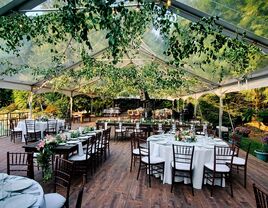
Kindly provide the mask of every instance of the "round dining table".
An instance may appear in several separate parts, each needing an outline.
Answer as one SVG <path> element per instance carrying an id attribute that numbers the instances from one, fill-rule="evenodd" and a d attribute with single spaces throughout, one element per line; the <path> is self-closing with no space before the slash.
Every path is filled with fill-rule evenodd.
<path id="1" fill-rule="evenodd" d="M 197 189 L 202 189 L 202 184 L 204 164 L 209 162 L 213 162 L 214 152 L 214 145 L 221 146 L 228 146 L 228 144 L 222 140 L 218 138 L 213 139 L 209 137 L 198 135 L 196 137 L 197 141 L 193 142 L 175 141 L 175 137 L 174 134 L 161 134 L 159 135 L 153 135 L 148 137 L 147 141 L 150 141 L 150 152 L 151 156 L 157 156 L 163 158 L 165 162 L 165 167 L 163 179 L 163 183 L 172 184 L 172 172 L 171 163 L 173 160 L 173 153 L 172 144 L 179 145 L 186 145 L 195 146 L 193 158 L 193 165 L 194 169 L 193 174 L 193 187 Z M 176 181 L 184 181 L 185 184 L 190 182 L 188 178 L 176 178 Z M 216 181 L 216 185 L 219 185 L 219 181 Z M 225 184 L 223 181 L 223 187 Z"/>
<path id="2" fill-rule="evenodd" d="M 42 187 L 41 186 L 38 182 L 33 180 L 26 177 L 12 175 L 8 175 L 4 173 L 0 173 L 0 207 L 3 208 L 45 208 L 44 192 Z"/>

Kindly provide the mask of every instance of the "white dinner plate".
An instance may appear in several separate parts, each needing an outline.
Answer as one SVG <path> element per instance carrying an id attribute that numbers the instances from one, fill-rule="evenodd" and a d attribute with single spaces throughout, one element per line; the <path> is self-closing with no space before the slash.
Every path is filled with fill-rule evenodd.
<path id="1" fill-rule="evenodd" d="M 152 137 L 147 140 L 149 141 L 155 141 L 164 140 L 166 138 L 156 137 Z"/>
<path id="2" fill-rule="evenodd" d="M 65 143 L 58 143 L 59 146 L 65 146 L 67 144 Z"/>
<path id="3" fill-rule="evenodd" d="M 8 192 L 1 190 L 0 191 L 0 200 L 1 200 L 7 197 L 8 196 Z"/>
<path id="4" fill-rule="evenodd" d="M 34 204 L 37 200 L 37 199 L 34 195 L 26 194 L 18 194 L 20 195 L 13 196 L 6 199 L 5 200 L 3 204 L 3 208 L 28 208 Z"/>
<path id="5" fill-rule="evenodd" d="M 67 141 L 67 144 L 76 144 L 80 141 Z"/>
<path id="6" fill-rule="evenodd" d="M 90 132 L 85 135 L 89 136 L 96 135 L 96 133 L 94 132 Z"/>
<path id="7" fill-rule="evenodd" d="M 166 141 L 159 141 L 155 143 L 159 144 L 164 145 L 169 143 Z"/>
<path id="8" fill-rule="evenodd" d="M 0 173 L 0 181 L 5 180 L 8 176 L 8 174 L 4 173 Z"/>
<path id="9" fill-rule="evenodd" d="M 81 136 L 79 137 L 77 138 L 79 139 L 88 139 L 88 136 Z"/>
<path id="10" fill-rule="evenodd" d="M 23 190 L 29 187 L 33 184 L 32 181 L 27 179 L 28 180 L 22 179 L 24 180 L 19 180 L 11 181 L 5 184 L 3 187 L 4 190 L 10 192 Z"/>

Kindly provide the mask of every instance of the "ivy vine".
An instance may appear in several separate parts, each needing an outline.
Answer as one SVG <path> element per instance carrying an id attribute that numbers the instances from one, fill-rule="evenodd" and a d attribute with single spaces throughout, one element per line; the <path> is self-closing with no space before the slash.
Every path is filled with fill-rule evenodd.
<path id="1" fill-rule="evenodd" d="M 14 13 L 12 16 L 0 16 L 0 39 L 5 43 L 0 46 L 0 50 L 20 56 L 20 50 L 28 41 L 36 46 L 51 45 L 52 60 L 55 67 L 34 67 L 26 64 L 18 68 L 5 60 L 0 63 L 6 66 L 6 70 L 0 74 L 13 75 L 24 69 L 32 68 L 34 76 L 41 76 L 50 79 L 55 88 L 60 88 L 72 81 L 77 83 L 77 79 L 83 82 L 100 76 L 100 81 L 90 87 L 83 86 L 84 90 L 94 93 L 100 92 L 104 95 L 116 96 L 127 89 L 135 94 L 142 89 L 152 93 L 160 94 L 163 92 L 176 94 L 179 88 L 184 88 L 196 84 L 201 84 L 194 78 L 185 78 L 186 74 L 182 72 L 181 67 L 189 66 L 193 69 L 197 67 L 204 71 L 211 69 L 213 73 L 219 73 L 218 82 L 221 82 L 224 76 L 244 76 L 255 70 L 263 56 L 257 47 L 246 42 L 242 37 L 230 38 L 222 34 L 222 28 L 217 25 L 217 17 L 203 18 L 199 21 L 182 24 L 180 20 L 176 19 L 176 15 L 165 6 L 161 6 L 149 1 L 139 1 L 136 7 L 127 7 L 123 1 L 118 3 L 114 0 L 103 1 L 95 0 L 65 0 L 65 4 L 58 11 L 36 16 L 28 16 L 24 14 Z M 150 64 L 142 67 L 130 66 L 121 68 L 115 67 L 121 58 L 140 48 L 143 35 L 151 25 L 160 31 L 161 36 L 168 45 L 165 55 L 171 60 L 167 65 Z M 111 64 L 98 61 L 89 55 L 88 51 L 94 49 L 91 40 L 91 31 L 105 31 L 108 48 L 105 56 L 112 59 Z M 65 52 L 57 51 L 61 42 L 67 42 L 67 49 L 72 41 L 77 43 L 80 49 L 74 49 L 80 52 L 83 68 L 65 70 L 62 64 L 63 59 L 67 59 Z M 52 77 L 59 77 L 53 81 Z"/>

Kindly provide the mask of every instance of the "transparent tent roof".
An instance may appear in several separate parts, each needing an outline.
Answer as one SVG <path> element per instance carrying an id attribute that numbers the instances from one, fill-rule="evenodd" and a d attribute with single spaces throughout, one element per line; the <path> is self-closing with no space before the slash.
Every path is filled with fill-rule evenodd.
<path id="1" fill-rule="evenodd" d="M 0 7 L 4 7 L 5 6 L 9 3 L 13 1 L 14 0 L 2 0 L 0 3 Z"/>
<path id="2" fill-rule="evenodd" d="M 46 44 L 40 47 L 36 46 L 33 42 L 27 42 L 25 39 L 26 44 L 20 50 L 20 57 L 0 51 L 0 62 L 8 61 L 19 67 L 27 65 L 25 69 L 19 73 L 11 76 L 4 75 L 0 77 L 0 81 L 29 85 L 31 88 L 35 88 L 41 91 L 51 90 L 53 83 L 53 78 L 57 81 L 54 77 L 47 77 L 44 72 L 57 67 L 67 70 L 74 68 L 78 70 L 83 66 L 80 54 L 81 54 L 82 46 L 73 41 L 71 37 L 68 40 L 57 45 L 57 50 L 62 55 L 59 66 L 52 61 L 53 55 L 54 45 Z M 207 0 L 193 0 L 189 1 L 183 0 L 178 1 L 213 16 L 216 15 L 236 26 L 244 28 L 258 36 L 268 38 L 268 31 L 267 16 L 267 12 L 260 12 L 261 15 L 257 16 L 254 21 L 251 19 L 247 19 L 250 14 L 246 13 L 257 6 L 265 8 L 268 4 L 265 0 L 260 0 L 263 4 L 259 3 L 254 5 L 249 3 L 241 10 L 242 3 L 240 4 L 236 1 L 227 0 L 223 1 Z M 183 68 L 176 68 L 183 73 L 181 79 L 186 82 L 175 92 L 154 90 L 153 97 L 164 97 L 169 94 L 172 97 L 177 97 L 198 92 L 212 90 L 238 76 L 229 70 L 222 71 L 216 70 L 214 65 L 207 65 L 205 69 L 201 67 L 193 67 L 194 63 L 198 61 L 198 56 L 189 58 Z M 122 57 L 116 67 L 123 67 L 133 65 L 140 68 L 151 63 L 157 63 L 161 69 L 166 70 L 171 67 L 168 62 L 170 58 L 163 54 L 167 47 L 166 42 L 158 30 L 151 26 L 145 33 L 142 38 L 142 42 L 140 48 L 136 51 L 130 51 Z M 92 79 L 68 79 L 69 85 L 60 87 L 62 91 L 72 91 L 72 93 L 86 93 L 96 97 L 96 92 L 99 88 L 106 84 L 101 78 L 96 77 Z M 108 42 L 105 37 L 107 31 L 96 31 L 92 30 L 89 35 L 93 50 L 87 50 L 88 55 L 95 57 L 97 61 L 110 62 L 109 58 L 103 55 L 108 46 Z M 135 96 L 138 92 L 132 89 L 122 89 L 118 96 Z M 0 72 L 5 70 L 9 67 L 7 63 L 0 65 Z M 190 21 L 178 15 L 177 20 L 183 23 Z M 0 5 L 0 9 L 11 2 L 12 1 L 1 1 Z M 35 9 L 39 10 L 48 6 L 46 1 L 44 6 L 40 5 Z M 36 13 L 41 16 L 42 12 L 39 11 Z M 37 14 L 29 11 L 29 15 Z M 57 78 L 61 78 L 61 74 L 57 74 Z M 38 67 L 39 71 L 33 70 Z M 4 43 L 0 39 L 0 44 Z M 250 16 L 254 16 L 254 12 Z M 190 78 L 192 82 L 188 82 Z"/>
<path id="3" fill-rule="evenodd" d="M 217 16 L 227 21 L 232 24 L 254 33 L 254 34 L 268 38 L 268 1 L 264 0 L 260 0 L 256 1 L 252 0 L 248 1 L 219 0 L 175 0 L 192 7 L 196 9 L 206 13 L 212 16 Z"/>

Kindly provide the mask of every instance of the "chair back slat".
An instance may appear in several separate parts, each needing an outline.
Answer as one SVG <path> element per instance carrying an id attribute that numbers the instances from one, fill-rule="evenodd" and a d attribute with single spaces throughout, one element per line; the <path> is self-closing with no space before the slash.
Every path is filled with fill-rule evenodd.
<path id="1" fill-rule="evenodd" d="M 96 148 L 100 148 L 102 143 L 102 132 L 97 132 L 96 135 Z"/>
<path id="2" fill-rule="evenodd" d="M 47 126 L 46 133 L 52 133 L 56 134 L 57 132 L 57 120 L 48 120 L 47 122 Z"/>
<path id="3" fill-rule="evenodd" d="M 150 142 L 146 140 L 147 139 L 140 137 L 135 138 L 137 139 L 139 151 L 141 156 L 143 156 L 147 155 L 148 157 L 149 163 L 150 165 Z M 143 157 L 140 157 L 140 158 L 141 159 Z"/>
<path id="4" fill-rule="evenodd" d="M 7 152 L 7 174 L 15 173 L 19 173 L 24 172 L 26 176 L 33 179 L 34 177 L 33 157 L 33 153 L 15 153 Z"/>
<path id="5" fill-rule="evenodd" d="M 26 119 L 25 121 L 26 127 L 26 132 L 33 131 L 35 132 L 35 126 L 36 128 L 35 124 L 35 120 Z"/>
<path id="6" fill-rule="evenodd" d="M 226 165 L 224 164 L 228 163 L 232 165 L 234 153 L 235 153 L 236 148 L 221 146 L 214 146 L 214 165 Z"/>
<path id="7" fill-rule="evenodd" d="M 192 164 L 194 152 L 195 147 L 194 146 L 178 145 L 173 144 L 173 156 L 174 166 L 176 169 L 176 163 L 181 163 L 190 164 L 190 167 L 192 167 Z"/>
<path id="8" fill-rule="evenodd" d="M 63 188 L 66 192 L 66 197 L 65 195 L 67 206 L 69 203 L 69 197 L 71 181 L 72 176 L 73 172 L 73 162 L 69 161 L 59 157 L 56 157 L 56 164 L 54 172 L 54 192 L 58 192 L 56 191 L 60 188 L 59 187 Z"/>
<path id="9" fill-rule="evenodd" d="M 263 191 L 254 184 L 253 183 L 253 187 L 256 203 L 257 208 L 268 208 L 268 194 Z"/>

